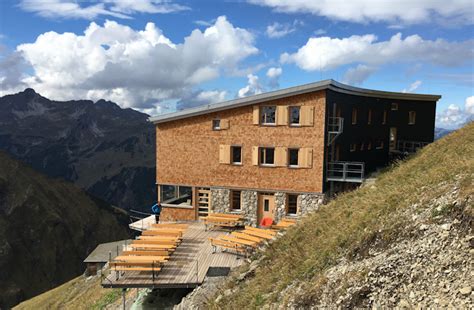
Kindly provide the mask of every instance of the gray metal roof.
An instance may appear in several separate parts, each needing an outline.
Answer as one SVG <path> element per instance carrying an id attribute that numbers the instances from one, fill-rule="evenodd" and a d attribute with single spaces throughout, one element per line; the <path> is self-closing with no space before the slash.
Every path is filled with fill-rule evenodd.
<path id="1" fill-rule="evenodd" d="M 127 244 L 131 244 L 132 240 L 121 240 L 119 241 L 99 244 L 89 255 L 84 261 L 84 263 L 94 263 L 107 262 L 109 259 L 109 252 L 111 252 L 111 259 L 115 258 L 117 255 L 117 246 L 118 248 L 118 255 L 122 254 L 123 245 Z"/>
<path id="2" fill-rule="evenodd" d="M 301 94 L 327 89 L 342 93 L 382 98 L 428 101 L 436 101 L 440 99 L 441 95 L 419 94 L 392 92 L 373 90 L 355 87 L 340 83 L 331 79 L 288 88 L 246 97 L 213 104 L 204 105 L 175 112 L 164 114 L 149 118 L 150 121 L 157 124 L 205 114 L 254 104 Z"/>

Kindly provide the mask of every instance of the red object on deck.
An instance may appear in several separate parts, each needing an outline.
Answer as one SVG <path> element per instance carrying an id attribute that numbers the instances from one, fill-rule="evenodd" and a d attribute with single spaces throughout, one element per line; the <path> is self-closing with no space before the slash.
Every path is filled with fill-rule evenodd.
<path id="1" fill-rule="evenodd" d="M 270 227 L 273 223 L 273 220 L 272 219 L 267 217 L 268 218 L 263 218 L 260 223 L 260 226 L 266 227 Z"/>

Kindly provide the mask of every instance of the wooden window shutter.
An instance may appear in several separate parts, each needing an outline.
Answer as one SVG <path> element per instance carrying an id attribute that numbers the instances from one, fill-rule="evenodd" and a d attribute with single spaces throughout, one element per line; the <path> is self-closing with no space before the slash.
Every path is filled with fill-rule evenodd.
<path id="1" fill-rule="evenodd" d="M 283 147 L 276 147 L 275 150 L 275 165 L 278 166 L 287 166 L 287 162 L 288 154 L 287 148 Z"/>
<path id="2" fill-rule="evenodd" d="M 312 158 L 313 153 L 311 148 L 300 148 L 299 151 L 298 158 L 299 162 L 299 166 L 303 168 L 311 168 L 312 166 Z"/>
<path id="3" fill-rule="evenodd" d="M 300 113 L 300 125 L 303 126 L 313 126 L 314 124 L 314 107 L 312 106 L 301 106 Z"/>
<path id="4" fill-rule="evenodd" d="M 276 125 L 288 125 L 289 116 L 288 113 L 289 107 L 287 106 L 277 106 L 276 119 Z"/>
<path id="5" fill-rule="evenodd" d="M 254 165 L 258 166 L 259 162 L 259 150 L 258 146 L 253 146 L 252 149 L 252 165 Z"/>
<path id="6" fill-rule="evenodd" d="M 221 130 L 228 129 L 229 129 L 230 123 L 228 119 L 221 119 L 220 122 L 220 128 Z"/>
<path id="7" fill-rule="evenodd" d="M 230 164 L 230 154 L 231 146 L 229 145 L 220 145 L 219 150 L 219 163 L 222 164 Z"/>
<path id="8" fill-rule="evenodd" d="M 254 125 L 258 125 L 259 123 L 259 118 L 260 114 L 259 111 L 259 107 L 260 106 L 256 105 L 254 106 L 253 107 L 253 123 Z"/>

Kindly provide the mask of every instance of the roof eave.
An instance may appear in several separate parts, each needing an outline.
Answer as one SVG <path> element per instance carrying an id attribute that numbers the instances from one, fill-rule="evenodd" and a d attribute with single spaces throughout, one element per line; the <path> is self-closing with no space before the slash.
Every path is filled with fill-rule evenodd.
<path id="1" fill-rule="evenodd" d="M 307 84 L 266 93 L 232 100 L 214 104 L 205 105 L 180 111 L 149 118 L 150 121 L 156 124 L 207 114 L 260 103 L 283 98 L 307 93 L 327 89 L 342 93 L 355 95 L 393 99 L 428 101 L 436 101 L 440 99 L 440 95 L 419 94 L 390 92 L 375 90 L 365 89 L 351 86 L 340 83 L 333 80 L 325 80 L 319 82 Z"/>

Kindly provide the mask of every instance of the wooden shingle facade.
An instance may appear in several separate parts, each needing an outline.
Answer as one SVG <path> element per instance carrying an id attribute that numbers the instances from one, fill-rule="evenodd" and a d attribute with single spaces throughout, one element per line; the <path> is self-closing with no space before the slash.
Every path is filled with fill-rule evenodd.
<path id="1" fill-rule="evenodd" d="M 329 80 L 158 116 L 151 119 L 156 125 L 156 155 L 158 199 L 163 205 L 162 220 L 195 220 L 212 212 L 244 213 L 250 224 L 257 225 L 263 217 L 270 217 L 276 221 L 286 216 L 295 217 L 318 207 L 323 201 L 326 193 L 362 182 L 369 173 L 388 164 L 393 156 L 413 151 L 422 146 L 433 141 L 436 103 L 440 96 L 383 92 L 356 88 Z"/>

